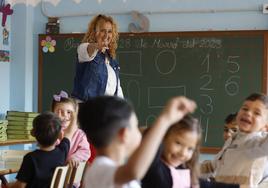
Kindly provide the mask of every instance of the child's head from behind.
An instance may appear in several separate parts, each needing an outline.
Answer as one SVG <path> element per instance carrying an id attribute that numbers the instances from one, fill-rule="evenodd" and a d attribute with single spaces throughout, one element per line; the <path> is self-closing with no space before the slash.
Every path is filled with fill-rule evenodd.
<path id="1" fill-rule="evenodd" d="M 75 111 L 77 109 L 78 105 L 75 99 L 69 98 L 67 93 L 63 91 L 62 91 L 58 94 L 53 95 L 52 107 L 52 111 L 58 115 L 62 122 L 62 128 L 64 129 L 69 126 L 71 119 L 71 113 Z"/>
<path id="2" fill-rule="evenodd" d="M 238 114 L 234 113 L 236 114 L 230 114 L 225 118 L 225 122 L 223 136 L 225 142 L 228 138 L 232 137 L 232 135 L 238 131 L 238 126 L 236 122 L 236 115 Z"/>
<path id="3" fill-rule="evenodd" d="M 170 127 L 164 138 L 163 143 L 164 148 L 163 150 L 162 157 L 165 162 L 171 166 L 176 167 L 182 165 L 187 168 L 191 169 L 194 175 L 192 176 L 197 182 L 197 174 L 194 172 L 198 172 L 197 168 L 201 138 L 201 128 L 198 120 L 188 115 L 180 121 Z"/>
<path id="4" fill-rule="evenodd" d="M 33 121 L 33 128 L 31 132 L 31 134 L 35 137 L 38 142 L 38 144 L 42 146 L 43 147 L 48 147 L 53 145 L 60 136 L 61 132 L 61 121 L 57 115 L 51 112 L 44 112 L 36 117 Z"/>
<path id="5" fill-rule="evenodd" d="M 238 125 L 241 132 L 249 133 L 261 131 L 268 123 L 268 98 L 266 95 L 257 93 L 253 93 L 248 97 L 246 98 L 239 111 L 237 115 L 236 121 Z"/>
<path id="6" fill-rule="evenodd" d="M 117 142 L 126 146 L 128 155 L 130 155 L 138 146 L 141 140 L 141 136 L 137 126 L 138 124 L 137 118 L 134 111 L 132 106 L 124 100 L 116 97 L 110 96 L 101 96 L 89 100 L 82 105 L 78 115 L 79 122 L 81 127 L 84 131 L 89 139 L 97 150 L 102 149 L 107 147 L 116 140 Z"/>

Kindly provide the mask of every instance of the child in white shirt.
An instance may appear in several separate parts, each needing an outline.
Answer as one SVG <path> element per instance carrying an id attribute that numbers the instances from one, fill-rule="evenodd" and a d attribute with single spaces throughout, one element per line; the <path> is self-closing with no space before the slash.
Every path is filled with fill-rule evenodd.
<path id="1" fill-rule="evenodd" d="M 183 97 L 178 97 L 171 99 L 153 125 L 145 136 L 141 142 L 141 134 L 138 129 L 138 121 L 135 113 L 131 105 L 121 98 L 109 96 L 104 96 L 91 99 L 82 105 L 78 116 L 80 124 L 82 128 L 95 147 L 97 152 L 97 156 L 93 162 L 92 165 L 87 168 L 84 176 L 83 187 L 86 188 L 141 188 L 138 181 L 142 179 L 149 167 L 167 130 L 168 130 L 170 126 L 184 117 L 188 113 L 194 111 L 196 104 L 192 101 Z"/>
<path id="2" fill-rule="evenodd" d="M 224 146 L 212 162 L 212 166 L 215 172 L 215 177 L 216 181 L 230 183 L 237 183 L 242 186 L 249 187 L 259 187 L 266 175 L 267 169 L 266 169 L 268 150 L 268 134 L 262 130 L 268 125 L 268 96 L 261 94 L 255 93 L 246 98 L 239 111 L 236 118 L 236 123 L 238 124 L 239 130 L 237 134 L 230 138 L 225 142 Z"/>

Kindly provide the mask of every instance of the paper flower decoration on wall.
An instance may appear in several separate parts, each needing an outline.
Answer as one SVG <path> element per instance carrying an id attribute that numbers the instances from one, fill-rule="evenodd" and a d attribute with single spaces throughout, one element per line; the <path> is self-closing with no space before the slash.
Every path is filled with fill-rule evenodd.
<path id="1" fill-rule="evenodd" d="M 44 38 L 41 42 L 42 50 L 44 53 L 50 52 L 53 53 L 55 51 L 56 41 L 49 36 L 47 36 L 45 40 Z"/>

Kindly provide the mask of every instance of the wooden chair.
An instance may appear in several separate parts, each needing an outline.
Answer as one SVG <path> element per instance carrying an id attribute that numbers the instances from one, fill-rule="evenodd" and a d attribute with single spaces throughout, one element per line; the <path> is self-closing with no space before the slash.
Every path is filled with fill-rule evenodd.
<path id="1" fill-rule="evenodd" d="M 73 167 L 75 168 L 69 168 L 65 182 L 64 188 L 72 188 L 74 184 L 75 185 L 80 185 L 84 172 L 87 162 L 80 162 L 77 168 Z"/>
<path id="2" fill-rule="evenodd" d="M 69 167 L 70 166 L 60 166 L 56 168 L 54 172 L 50 186 L 50 188 L 64 188 L 65 184 L 66 177 Z"/>

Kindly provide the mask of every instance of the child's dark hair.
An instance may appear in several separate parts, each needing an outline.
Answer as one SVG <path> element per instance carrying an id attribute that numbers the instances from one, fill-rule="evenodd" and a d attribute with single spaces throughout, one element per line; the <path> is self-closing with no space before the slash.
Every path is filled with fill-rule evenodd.
<path id="1" fill-rule="evenodd" d="M 86 102 L 80 106 L 80 109 L 78 114 L 78 118 L 80 125 L 82 129 L 86 134 L 88 138 L 96 148 L 106 147 L 114 137 L 120 129 L 129 126 L 129 122 L 131 115 L 134 111 L 132 105 L 123 99 L 117 97 L 111 96 L 101 96 L 94 98 L 90 99 Z"/>
<path id="2" fill-rule="evenodd" d="M 198 133 L 197 134 L 199 138 L 195 149 L 191 159 L 184 164 L 183 165 L 184 168 L 190 169 L 191 175 L 191 181 L 192 185 L 197 185 L 199 180 L 198 181 L 199 173 L 199 167 L 198 163 L 200 150 L 201 140 L 202 135 L 201 126 L 198 120 L 195 118 L 189 115 L 186 115 L 183 119 L 171 126 L 167 132 L 164 139 L 169 136 L 169 134 L 173 132 L 178 132 L 176 133 L 180 134 L 187 131 Z"/>
<path id="3" fill-rule="evenodd" d="M 268 99 L 267 95 L 260 93 L 254 93 L 252 94 L 245 99 L 247 101 L 254 101 L 258 100 L 262 102 L 266 107 L 267 109 L 268 107 Z"/>
<path id="4" fill-rule="evenodd" d="M 57 104 L 64 103 L 71 103 L 73 105 L 74 109 L 77 109 L 78 105 L 77 101 L 75 99 L 68 97 L 68 95 L 65 91 L 61 91 L 57 96 L 57 94 L 53 95 L 52 105 L 51 107 L 52 111 L 54 111 Z"/>
<path id="5" fill-rule="evenodd" d="M 61 121 L 57 115 L 51 112 L 44 112 L 36 117 L 33 121 L 33 125 L 32 134 L 36 139 L 41 146 L 46 147 L 51 146 L 55 143 L 58 138 L 61 131 Z"/>
<path id="6" fill-rule="evenodd" d="M 233 113 L 235 114 L 229 114 L 225 119 L 225 124 L 227 124 L 231 123 L 236 119 L 237 113 Z"/>

